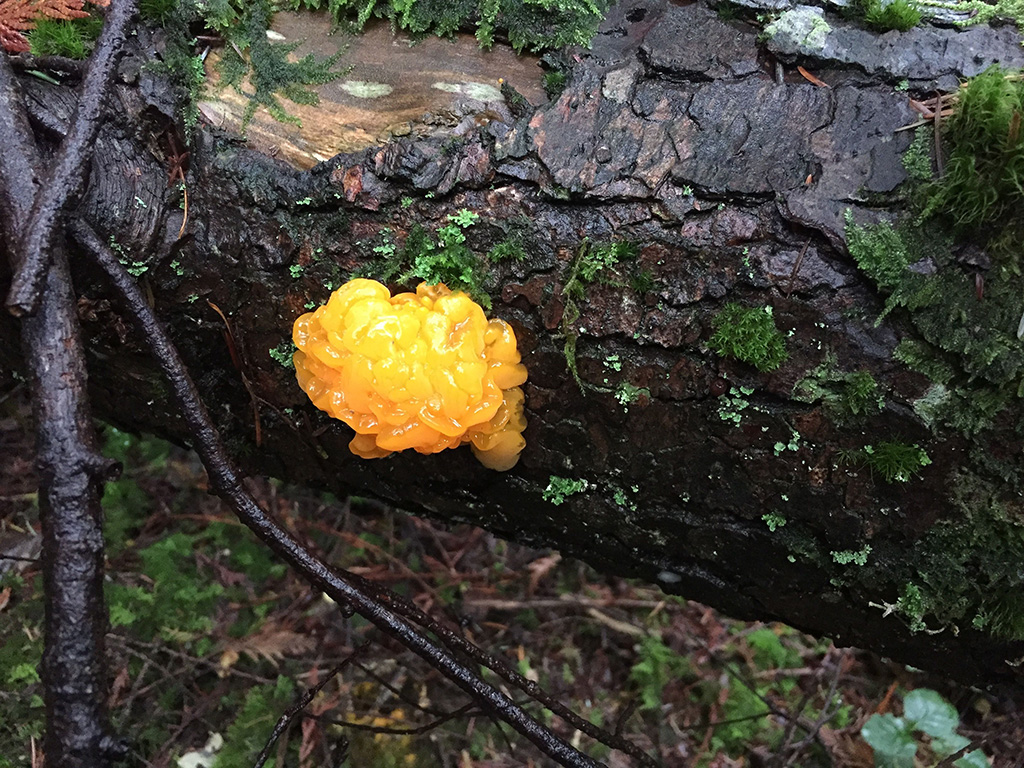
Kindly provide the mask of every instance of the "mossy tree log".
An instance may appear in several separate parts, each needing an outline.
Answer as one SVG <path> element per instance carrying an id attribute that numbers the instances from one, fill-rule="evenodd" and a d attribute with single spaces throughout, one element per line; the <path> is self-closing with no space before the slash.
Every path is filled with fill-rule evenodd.
<path id="1" fill-rule="evenodd" d="M 892 288 L 846 249 L 845 211 L 864 222 L 906 208 L 907 175 L 901 160 L 913 137 L 896 129 L 917 119 L 904 94 L 853 65 L 819 61 L 825 89 L 766 59 L 751 27 L 722 21 L 704 7 L 632 1 L 617 8 L 589 53 L 578 56 L 562 95 L 536 110 L 492 116 L 462 133 L 406 138 L 299 170 L 202 126 L 190 145 L 187 222 L 176 189 L 167 187 L 166 136 L 174 121 L 166 88 L 136 54 L 122 69 L 116 111 L 100 139 L 82 215 L 121 252 L 151 293 L 238 459 L 251 470 L 313 487 L 376 497 L 408 511 L 481 525 L 510 538 L 560 549 L 610 573 L 639 577 L 742 618 L 776 619 L 974 683 L 1017 683 L 1024 650 L 1024 504 L 1021 500 L 1022 409 L 1017 394 L 1007 395 L 1021 349 L 996 345 L 987 356 L 1010 372 L 1001 380 L 902 306 L 880 318 Z M 351 431 L 312 408 L 287 367 L 292 321 L 354 273 L 385 269 L 417 225 L 431 232 L 462 208 L 480 214 L 466 241 L 480 257 L 478 286 L 516 331 L 528 369 L 526 451 L 513 472 L 484 470 L 466 449 L 362 462 L 347 451 Z M 79 266 L 75 277 L 90 363 L 94 411 L 121 427 L 184 440 L 185 430 L 156 367 L 110 301 L 102 278 Z M 960 301 L 947 304 L 950 336 L 990 323 L 1001 335 L 1013 301 L 973 291 L 975 273 L 996 278 L 997 267 L 976 246 L 951 246 L 947 260 L 921 252 L 903 261 L 966 286 Z M 40 134 L 58 135 L 67 119 L 70 89 L 23 77 Z M 733 334 L 719 314 L 730 303 L 768 314 L 779 334 Z M 20 371 L 14 321 L 0 323 L 0 368 Z M 913 76 L 922 88 L 959 73 L 947 60 L 938 71 Z M 916 371 L 893 355 L 907 341 L 917 344 Z M 872 256 L 884 259 L 885 235 L 868 238 Z M 926 376 L 929 349 L 943 375 Z M 977 397 L 986 408 L 958 419 Z"/>

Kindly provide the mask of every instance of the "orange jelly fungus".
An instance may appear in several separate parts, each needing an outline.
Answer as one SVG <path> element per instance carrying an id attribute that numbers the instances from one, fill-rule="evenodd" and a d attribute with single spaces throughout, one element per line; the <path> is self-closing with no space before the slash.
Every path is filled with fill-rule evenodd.
<path id="1" fill-rule="evenodd" d="M 316 407 L 345 422 L 356 432 L 349 449 L 361 458 L 377 458 L 409 448 L 427 454 L 469 443 L 478 460 L 488 468 L 503 471 L 514 467 L 525 444 L 524 396 L 520 387 L 527 379 L 511 326 L 499 319 L 488 320 L 480 306 L 462 292 L 451 292 L 446 286 L 421 284 L 414 293 L 391 294 L 384 285 L 369 279 L 353 279 L 334 292 L 326 304 L 298 318 L 293 327 L 297 380 Z"/>

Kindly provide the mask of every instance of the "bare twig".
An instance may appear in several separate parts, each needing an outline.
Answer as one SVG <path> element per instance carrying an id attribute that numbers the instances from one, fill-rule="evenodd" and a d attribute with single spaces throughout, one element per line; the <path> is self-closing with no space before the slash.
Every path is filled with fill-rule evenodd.
<path id="1" fill-rule="evenodd" d="M 7 300 L 7 309 L 17 316 L 33 314 L 38 306 L 41 286 L 51 257 L 51 248 L 59 216 L 79 193 L 87 178 L 89 164 L 100 127 L 103 107 L 122 51 L 126 29 L 136 10 L 136 0 L 112 0 L 107 18 L 90 61 L 89 69 L 84 79 L 80 98 L 67 133 L 42 184 L 45 193 L 36 196 L 18 240 L 23 260 L 16 271 Z"/>
<path id="2" fill-rule="evenodd" d="M 470 703 L 450 712 L 444 714 L 421 726 L 403 727 L 376 726 L 368 723 L 361 723 L 319 715 L 305 714 L 304 717 L 314 719 L 320 722 L 372 733 L 391 735 L 420 735 L 427 733 L 452 720 L 465 716 L 474 716 L 480 714 L 475 703 Z"/>
<path id="3" fill-rule="evenodd" d="M 795 284 L 795 281 L 811 241 L 810 237 L 805 243 L 798 255 L 790 275 L 786 290 L 787 297 L 791 294 Z"/>
<path id="4" fill-rule="evenodd" d="M 254 764 L 254 768 L 261 768 L 265 763 L 274 744 L 295 718 L 310 704 L 317 694 L 347 666 L 353 662 L 370 644 L 364 643 L 359 646 L 345 659 L 331 670 L 320 683 L 308 689 L 293 706 L 281 716 Z"/>
<path id="5" fill-rule="evenodd" d="M 835 670 L 819 716 L 806 736 L 793 748 L 789 758 L 786 762 L 786 766 L 791 765 L 803 751 L 809 746 L 811 742 L 819 738 L 821 728 L 835 716 L 838 711 L 839 707 L 832 708 L 831 704 L 837 690 L 839 681 L 842 677 L 847 656 L 847 651 L 842 651 L 837 659 Z"/>

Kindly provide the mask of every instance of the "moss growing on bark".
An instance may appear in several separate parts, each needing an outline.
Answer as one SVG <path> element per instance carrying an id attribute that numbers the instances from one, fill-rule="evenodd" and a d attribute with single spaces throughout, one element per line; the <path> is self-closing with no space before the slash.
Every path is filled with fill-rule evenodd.
<path id="1" fill-rule="evenodd" d="M 884 3 L 879 0 L 859 0 L 857 5 L 866 23 L 875 30 L 883 32 L 892 30 L 907 31 L 920 23 L 922 16 L 915 3 L 909 0 L 894 0 L 888 3 Z"/>
<path id="2" fill-rule="evenodd" d="M 836 355 L 829 353 L 823 362 L 794 387 L 793 398 L 802 402 L 822 402 L 833 418 L 839 422 L 847 422 L 860 417 L 880 412 L 884 403 L 877 382 L 869 371 L 844 372 L 839 370 Z"/>
<path id="3" fill-rule="evenodd" d="M 778 369 L 788 356 L 784 338 L 776 326 L 771 307 L 749 308 L 730 301 L 711 321 L 715 331 L 709 342 L 709 346 L 720 355 L 731 357 L 752 365 L 762 372 L 769 372 Z"/>
<path id="4" fill-rule="evenodd" d="M 1019 596 L 1024 593 L 1024 575 L 1018 566 L 1024 557 L 1024 527 L 1021 523 L 1022 508 L 1001 485 L 960 474 L 953 482 L 954 499 L 961 513 L 958 518 L 937 523 L 917 544 L 911 553 L 901 555 L 905 563 L 896 569 L 904 573 L 906 580 L 895 609 L 909 621 L 912 629 L 922 630 L 928 627 L 971 627 L 1007 639 L 1024 639 L 1024 603 Z"/>
<path id="5" fill-rule="evenodd" d="M 337 20 L 349 22 L 359 29 L 372 17 L 386 18 L 397 28 L 415 35 L 433 34 L 449 36 L 470 24 L 475 25 L 477 38 L 483 47 L 491 47 L 497 32 L 504 32 L 515 49 L 536 51 L 588 44 L 610 4 L 607 0 L 548 0 L 544 2 L 532 2 L 521 0 L 388 0 L 382 3 L 375 0 L 287 0 L 292 8 L 328 9 Z"/>
<path id="6" fill-rule="evenodd" d="M 1009 72 L 994 64 L 972 80 L 961 90 L 955 112 L 944 127 L 945 137 L 952 147 L 943 176 L 932 185 L 925 215 L 941 213 L 952 218 L 960 227 L 970 230 L 1004 224 L 1007 218 L 1018 213 L 1024 201 L 1024 131 L 1021 124 L 1024 113 L 1024 82 L 1020 72 Z"/>
<path id="7" fill-rule="evenodd" d="M 1024 398 L 1024 360 L 1017 332 L 1024 305 L 1017 268 L 1008 262 L 995 263 L 984 278 L 984 300 L 979 300 L 975 275 L 966 272 L 954 258 L 952 243 L 941 238 L 927 237 L 910 226 L 894 227 L 887 223 L 864 227 L 858 227 L 848 213 L 846 233 L 851 256 L 887 297 L 884 315 L 897 310 L 905 311 L 919 337 L 903 339 L 893 355 L 943 388 L 930 393 L 923 412 L 932 426 L 948 426 L 971 435 L 986 427 L 1003 408 Z M 935 273 L 927 274 L 908 269 L 912 260 L 930 258 Z"/>

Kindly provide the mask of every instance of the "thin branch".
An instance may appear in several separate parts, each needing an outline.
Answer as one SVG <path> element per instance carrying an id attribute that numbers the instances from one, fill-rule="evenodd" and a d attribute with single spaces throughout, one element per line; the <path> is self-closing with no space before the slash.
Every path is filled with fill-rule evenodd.
<path id="1" fill-rule="evenodd" d="M 474 716 L 480 714 L 475 703 L 469 703 L 453 711 L 447 713 L 421 726 L 409 727 L 399 727 L 377 726 L 365 723 L 358 723 L 320 715 L 304 714 L 304 717 L 316 720 L 320 722 L 377 734 L 394 735 L 421 735 L 437 728 L 445 723 L 463 716 Z"/>
<path id="2" fill-rule="evenodd" d="M 848 651 L 841 651 L 835 665 L 835 670 L 819 716 L 806 736 L 792 750 L 790 759 L 786 760 L 786 766 L 791 765 L 794 760 L 809 746 L 811 742 L 819 738 L 821 728 L 837 714 L 842 701 L 833 709 L 831 705 L 837 690 L 839 682 L 843 675 L 843 669 L 848 655 Z"/>
<path id="3" fill-rule="evenodd" d="M 220 438 L 178 353 L 136 284 L 107 246 L 86 223 L 76 219 L 69 224 L 69 231 L 107 274 L 167 377 L 213 486 L 244 523 L 279 556 L 314 586 L 351 611 L 356 612 L 424 659 L 459 687 L 479 701 L 483 708 L 505 721 L 547 755 L 564 766 L 594 768 L 603 765 L 580 752 L 542 725 L 503 693 L 485 682 L 469 668 L 397 614 L 392 608 L 397 596 L 374 589 L 364 580 L 344 572 L 334 572 L 265 512 L 247 492 L 222 445 Z"/>
<path id="4" fill-rule="evenodd" d="M 289 726 L 292 721 L 310 704 L 317 694 L 347 666 L 353 662 L 370 644 L 364 643 L 359 646 L 345 659 L 331 670 L 320 683 L 308 689 L 296 703 L 281 716 L 254 764 L 254 768 L 261 768 L 268 758 L 271 749 L 281 735 Z"/>
<path id="5" fill-rule="evenodd" d="M 113 0 L 83 82 L 81 94 L 66 137 L 61 144 L 42 184 L 45 193 L 36 196 L 26 223 L 18 240 L 23 260 L 15 274 L 7 300 L 7 309 L 17 316 L 33 314 L 38 306 L 41 287 L 51 256 L 51 247 L 60 215 L 80 192 L 87 178 L 89 165 L 101 123 L 102 111 L 123 47 L 127 25 L 136 13 L 136 0 Z"/>

